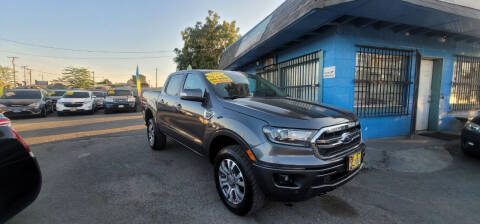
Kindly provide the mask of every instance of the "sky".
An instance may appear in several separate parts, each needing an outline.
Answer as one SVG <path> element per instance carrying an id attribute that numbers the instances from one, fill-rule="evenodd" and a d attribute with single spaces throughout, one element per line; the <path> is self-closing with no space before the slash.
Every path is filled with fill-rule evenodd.
<path id="1" fill-rule="evenodd" d="M 10 56 L 16 56 L 17 79 L 23 81 L 24 75 L 22 66 L 26 65 L 32 69 L 32 80 L 43 80 L 50 80 L 58 78 L 64 68 L 68 66 L 83 67 L 95 72 L 95 82 L 107 78 L 114 82 L 125 82 L 134 74 L 137 63 L 141 73 L 146 75 L 150 84 L 155 87 L 155 69 L 158 68 L 158 86 L 162 86 L 167 76 L 176 70 L 173 49 L 183 47 L 183 42 L 179 33 L 188 26 L 192 26 L 198 21 L 203 21 L 210 9 L 218 13 L 222 20 L 230 21 L 235 20 L 240 28 L 240 33 L 245 34 L 281 4 L 285 0 L 244 0 L 240 1 L 228 0 L 87 0 L 80 1 L 67 0 L 2 0 L 0 16 L 0 65 L 12 67 Z"/>

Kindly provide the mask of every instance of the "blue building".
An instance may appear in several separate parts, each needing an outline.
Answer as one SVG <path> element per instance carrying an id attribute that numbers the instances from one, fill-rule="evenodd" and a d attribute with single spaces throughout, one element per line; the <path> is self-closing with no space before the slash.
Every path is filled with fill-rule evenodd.
<path id="1" fill-rule="evenodd" d="M 368 138 L 408 135 L 420 131 L 455 131 L 461 128 L 463 119 L 477 115 L 480 109 L 480 1 L 474 0 L 287 0 L 266 18 L 224 51 L 220 60 L 220 69 L 244 71 L 261 76 L 282 88 L 292 97 L 309 101 L 328 104 L 354 111 L 360 117 L 363 135 Z"/>

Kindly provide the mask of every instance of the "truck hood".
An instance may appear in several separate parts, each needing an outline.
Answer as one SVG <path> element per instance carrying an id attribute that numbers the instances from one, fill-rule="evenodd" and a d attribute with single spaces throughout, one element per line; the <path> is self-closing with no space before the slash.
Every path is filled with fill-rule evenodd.
<path id="1" fill-rule="evenodd" d="M 0 104 L 2 104 L 6 106 L 25 106 L 29 105 L 33 103 L 40 102 L 40 99 L 0 99 Z"/>
<path id="2" fill-rule="evenodd" d="M 225 108 L 263 120 L 272 126 L 305 129 L 318 129 L 325 127 L 357 120 L 356 116 L 351 112 L 329 106 L 288 98 L 261 98 L 255 97 L 253 98 L 242 98 L 231 100 L 225 100 L 224 103 Z"/>

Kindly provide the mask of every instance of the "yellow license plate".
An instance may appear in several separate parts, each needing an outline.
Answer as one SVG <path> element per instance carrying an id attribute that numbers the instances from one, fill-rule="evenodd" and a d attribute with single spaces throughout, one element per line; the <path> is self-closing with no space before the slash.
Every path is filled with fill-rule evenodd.
<path id="1" fill-rule="evenodd" d="M 362 161 L 362 153 L 360 152 L 354 154 L 349 156 L 349 164 L 348 169 L 349 171 L 353 170 L 357 168 L 361 165 Z"/>
<path id="2" fill-rule="evenodd" d="M 77 108 L 72 108 L 72 111 L 77 111 Z"/>

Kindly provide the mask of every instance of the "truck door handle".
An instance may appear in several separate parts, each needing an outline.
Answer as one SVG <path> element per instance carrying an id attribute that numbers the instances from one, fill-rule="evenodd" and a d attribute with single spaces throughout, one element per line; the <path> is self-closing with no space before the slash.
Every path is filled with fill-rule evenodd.
<path id="1" fill-rule="evenodd" d="M 182 109 L 182 105 L 180 104 L 178 104 L 174 107 L 179 111 Z"/>
<path id="2" fill-rule="evenodd" d="M 160 99 L 160 103 L 163 104 L 164 102 L 164 100 L 162 99 Z"/>

